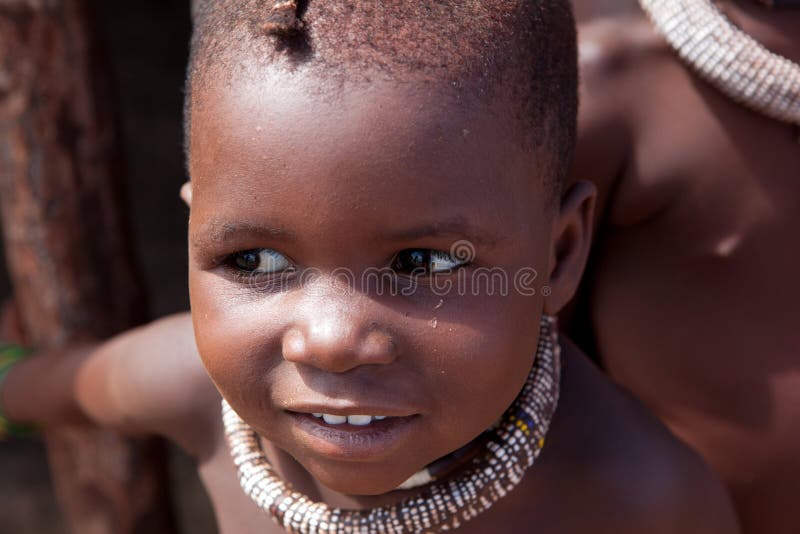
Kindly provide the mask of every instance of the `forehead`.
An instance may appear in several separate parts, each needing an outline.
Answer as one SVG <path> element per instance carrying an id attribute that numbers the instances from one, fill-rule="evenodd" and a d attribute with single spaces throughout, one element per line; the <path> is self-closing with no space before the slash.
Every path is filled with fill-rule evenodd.
<path id="1" fill-rule="evenodd" d="M 461 218 L 470 212 L 476 218 L 503 218 L 507 224 L 521 224 L 534 212 L 544 210 L 545 203 L 540 164 L 536 154 L 522 149 L 512 108 L 500 99 L 484 104 L 451 90 L 428 83 L 400 83 L 383 82 L 326 88 L 308 75 L 275 74 L 261 77 L 243 77 L 203 88 L 193 96 L 190 141 L 190 170 L 195 189 L 193 215 L 198 212 L 302 212 L 310 219 L 328 220 L 332 214 L 344 210 L 376 225 L 401 213 L 427 218 L 447 210 Z"/>

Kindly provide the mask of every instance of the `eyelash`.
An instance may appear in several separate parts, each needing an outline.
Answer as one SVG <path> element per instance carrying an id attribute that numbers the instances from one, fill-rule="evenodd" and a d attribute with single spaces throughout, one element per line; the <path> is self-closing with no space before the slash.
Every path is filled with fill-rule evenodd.
<path id="1" fill-rule="evenodd" d="M 228 270 L 232 271 L 239 282 L 251 283 L 257 279 L 273 278 L 294 269 L 289 260 L 282 254 L 272 249 L 251 249 L 230 254 L 222 262 Z M 390 261 L 390 267 L 399 274 L 406 276 L 429 276 L 439 274 L 444 274 L 469 265 L 470 261 L 461 261 L 453 257 L 448 253 L 440 250 L 424 248 L 401 249 Z M 243 256 L 256 254 L 260 257 L 256 261 L 264 260 L 265 252 L 273 261 L 277 254 L 287 262 L 287 267 L 277 270 L 259 272 L 258 268 L 248 269 L 241 266 L 239 261 Z M 437 263 L 448 266 L 435 271 Z M 253 260 L 251 256 L 251 264 Z"/>
<path id="2" fill-rule="evenodd" d="M 279 291 L 286 288 L 286 283 L 291 280 L 296 271 L 287 257 L 272 249 L 261 248 L 263 249 L 251 249 L 233 253 L 225 257 L 220 263 L 224 270 L 234 283 L 262 292 L 268 292 Z M 238 262 L 246 254 L 257 254 L 259 262 L 264 258 L 263 253 L 273 253 L 285 259 L 288 267 L 272 272 L 260 272 L 256 269 L 250 270 L 242 267 Z"/>
<path id="3" fill-rule="evenodd" d="M 430 271 L 428 267 L 412 267 L 408 275 L 419 274 L 429 275 L 442 274 L 464 266 L 469 265 L 469 261 L 460 261 L 454 258 L 448 253 L 439 250 L 419 248 L 417 249 L 405 249 L 397 253 L 392 261 L 392 268 L 399 272 L 403 268 L 400 264 L 404 255 L 408 261 L 436 266 L 437 262 L 446 264 L 450 262 L 451 266 L 438 270 Z M 417 269 L 423 269 L 423 273 L 419 273 Z"/>

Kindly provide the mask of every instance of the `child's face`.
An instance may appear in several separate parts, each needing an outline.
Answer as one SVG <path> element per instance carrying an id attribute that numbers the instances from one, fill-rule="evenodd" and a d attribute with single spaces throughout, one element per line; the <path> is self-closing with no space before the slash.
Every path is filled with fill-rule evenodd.
<path id="1" fill-rule="evenodd" d="M 537 157 L 520 149 L 506 109 L 462 104 L 427 85 L 414 90 L 387 83 L 365 89 L 351 88 L 334 97 L 323 97 L 310 82 L 272 77 L 266 80 L 240 80 L 195 94 L 191 135 L 192 212 L 190 226 L 190 290 L 198 347 L 211 378 L 238 413 L 269 441 L 294 456 L 318 481 L 344 494 L 384 494 L 430 462 L 462 446 L 495 422 L 517 395 L 532 364 L 545 299 L 541 295 L 554 263 L 554 222 L 544 208 L 546 201 Z M 414 288 L 407 273 L 415 266 L 429 267 L 427 250 L 449 252 L 458 241 L 475 251 L 471 264 L 461 266 L 446 256 L 434 256 L 439 268 L 454 267 L 451 273 L 421 274 Z M 310 414 L 391 416 L 365 426 L 328 424 Z M 364 282 L 364 273 L 382 268 L 397 279 L 397 285 Z M 496 269 L 489 293 L 486 276 L 475 276 L 478 268 Z M 535 269 L 538 279 L 518 280 Z"/>

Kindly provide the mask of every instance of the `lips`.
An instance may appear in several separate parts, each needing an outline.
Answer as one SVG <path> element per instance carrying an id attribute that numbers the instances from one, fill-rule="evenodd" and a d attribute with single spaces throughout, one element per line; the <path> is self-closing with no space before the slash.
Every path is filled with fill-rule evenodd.
<path id="1" fill-rule="evenodd" d="M 418 414 L 404 415 L 370 415 L 367 410 L 346 410 L 352 413 L 344 413 L 339 410 L 328 409 L 324 411 L 303 412 L 287 411 L 300 438 L 310 452 L 333 459 L 351 461 L 374 461 L 385 457 L 404 445 L 410 438 L 419 418 Z M 327 413 L 334 410 L 339 413 Z M 382 413 L 376 410 L 375 414 Z"/>

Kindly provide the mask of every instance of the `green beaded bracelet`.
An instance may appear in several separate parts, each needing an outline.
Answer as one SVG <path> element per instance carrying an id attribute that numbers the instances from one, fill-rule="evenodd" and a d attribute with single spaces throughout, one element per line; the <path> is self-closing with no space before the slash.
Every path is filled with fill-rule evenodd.
<path id="1" fill-rule="evenodd" d="M 13 366 L 28 355 L 29 353 L 26 349 L 18 345 L 7 344 L 5 345 L 0 345 L 0 400 L 2 400 L 2 390 L 3 382 Z M 34 430 L 32 426 L 15 423 L 4 414 L 2 407 L 2 403 L 0 403 L 0 441 L 9 437 L 30 435 Z"/>

